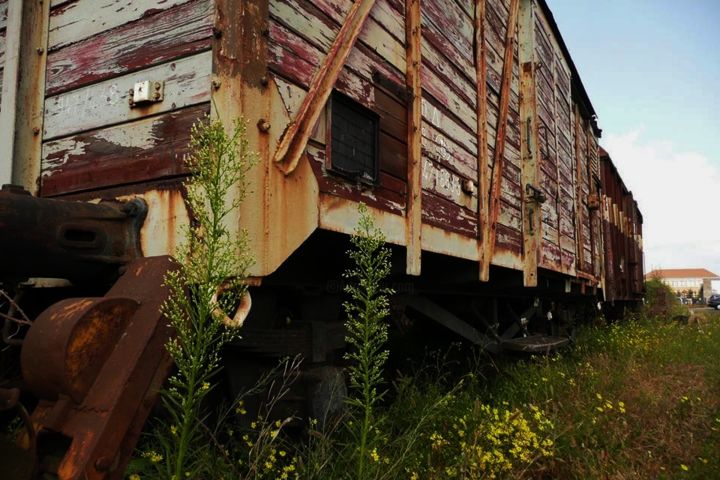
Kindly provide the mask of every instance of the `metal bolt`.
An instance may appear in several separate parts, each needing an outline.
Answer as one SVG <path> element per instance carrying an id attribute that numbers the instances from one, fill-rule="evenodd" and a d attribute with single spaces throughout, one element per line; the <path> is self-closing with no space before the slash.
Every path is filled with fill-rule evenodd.
<path id="1" fill-rule="evenodd" d="M 37 47 L 37 51 L 36 49 L 38 55 L 42 55 L 44 52 L 44 48 L 40 47 L 38 49 Z"/>
<path id="2" fill-rule="evenodd" d="M 269 82 L 269 80 L 267 76 L 262 76 L 260 80 L 261 85 L 265 87 L 268 86 Z"/>
<path id="3" fill-rule="evenodd" d="M 39 135 L 40 131 L 39 127 L 33 127 L 32 131 L 35 136 Z"/>
<path id="4" fill-rule="evenodd" d="M 216 90 L 218 90 L 221 86 L 221 81 L 217 80 L 212 80 L 212 87 Z"/>
<path id="5" fill-rule="evenodd" d="M 218 39 L 222 37 L 223 31 L 216 27 L 213 27 L 212 30 L 213 36 Z"/>
<path id="6" fill-rule="evenodd" d="M 271 127 L 271 125 L 268 121 L 264 119 L 260 119 L 257 124 L 258 128 L 263 132 L 268 132 Z"/>

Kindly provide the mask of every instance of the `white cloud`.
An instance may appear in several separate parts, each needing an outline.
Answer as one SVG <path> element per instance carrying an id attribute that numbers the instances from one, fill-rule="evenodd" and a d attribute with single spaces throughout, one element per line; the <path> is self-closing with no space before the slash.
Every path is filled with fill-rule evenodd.
<path id="1" fill-rule="evenodd" d="M 626 185 L 634 194 L 644 218 L 643 226 L 646 269 L 661 268 L 707 268 L 720 275 L 720 158 L 716 164 L 699 153 L 676 151 L 671 142 L 647 139 L 642 128 L 623 134 L 608 134 L 602 143 L 612 158 Z"/>

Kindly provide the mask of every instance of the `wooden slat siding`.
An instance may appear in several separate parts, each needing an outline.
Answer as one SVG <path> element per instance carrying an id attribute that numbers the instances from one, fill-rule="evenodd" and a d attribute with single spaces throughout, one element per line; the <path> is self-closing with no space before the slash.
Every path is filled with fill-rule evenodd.
<path id="1" fill-rule="evenodd" d="M 94 84 L 66 93 L 49 97 L 46 102 L 45 119 L 45 141 L 63 136 L 138 119 L 151 115 L 163 113 L 183 107 L 195 105 L 209 101 L 210 95 L 211 52 L 199 54 Z M 128 108 L 128 92 L 135 83 L 146 79 L 159 79 L 165 82 L 163 101 L 146 107 Z"/>
<path id="2" fill-rule="evenodd" d="M 46 95 L 52 95 L 117 76 L 142 68 L 147 68 L 177 58 L 209 49 L 212 32 L 213 7 L 211 0 L 193 0 L 188 3 L 147 16 L 135 22 L 128 23 L 104 33 L 87 38 L 51 53 L 48 59 L 48 73 Z"/>
<path id="3" fill-rule="evenodd" d="M 322 62 L 316 70 L 311 81 L 305 98 L 299 110 L 281 138 L 273 159 L 280 168 L 287 174 L 294 170 L 305 148 L 317 121 L 324 109 L 326 101 L 330 96 L 337 79 L 344 66 L 345 62 L 363 27 L 376 0 L 357 0 L 353 5 Z"/>
<path id="4" fill-rule="evenodd" d="M 117 126 L 96 130 L 45 143 L 43 149 L 41 192 L 44 197 L 84 190 L 89 190 L 158 179 L 186 173 L 183 160 L 190 137 L 191 126 L 200 118 L 210 112 L 209 103 Z"/>
<path id="5" fill-rule="evenodd" d="M 537 102 L 538 112 L 544 129 L 540 131 L 541 173 L 541 184 L 547 196 L 547 201 L 542 205 L 543 229 L 543 240 L 541 246 L 540 265 L 545 268 L 561 272 L 567 273 L 568 269 L 562 264 L 562 246 L 560 228 L 562 203 L 560 199 L 561 191 L 560 185 L 561 179 L 558 146 L 558 136 L 557 113 L 555 101 L 556 89 L 556 71 L 559 67 L 556 62 L 557 45 L 551 40 L 552 35 L 544 23 L 541 11 L 534 18 L 535 40 L 535 53 L 541 65 L 536 71 Z"/>
<path id="6" fill-rule="evenodd" d="M 362 37 L 353 48 L 335 87 L 340 91 L 377 112 L 380 116 L 380 159 L 381 181 L 389 174 L 394 176 L 396 181 L 404 183 L 406 177 L 407 153 L 405 145 L 407 135 L 405 97 L 405 77 L 392 65 L 362 42 Z M 338 24 L 334 23 L 321 11 L 306 2 L 294 3 L 298 10 L 284 10 L 280 6 L 270 7 L 277 14 L 283 13 L 285 18 L 271 17 L 269 42 L 270 46 L 269 59 L 270 67 L 273 72 L 288 80 L 288 87 L 304 94 L 315 70 L 325 54 L 316 44 L 322 44 L 325 49 L 331 40 L 328 29 L 339 29 Z M 318 179 L 321 190 L 340 195 L 356 196 L 362 195 L 356 185 L 349 190 L 337 186 L 336 178 Z M 313 34 L 312 41 L 284 24 L 292 24 L 296 28 L 314 26 L 322 30 Z M 384 9 L 402 20 L 402 14 L 393 7 L 383 7 L 389 3 L 381 1 L 376 6 Z M 398 204 L 404 209 L 404 203 L 393 199 L 386 209 L 398 213 Z M 316 171 L 316 175 L 329 176 L 324 167 Z M 384 23 L 393 24 L 398 23 L 384 18 Z M 378 75 L 384 79 L 380 82 L 374 79 Z M 376 11 L 372 9 L 370 22 Z M 402 100 L 397 96 L 402 92 Z"/>
<path id="7" fill-rule="evenodd" d="M 94 0 L 76 0 L 53 7 L 51 12 L 48 48 L 52 51 L 134 21 L 139 20 L 148 15 L 183 4 L 190 0 L 109 0 L 101 2 Z"/>
<path id="8" fill-rule="evenodd" d="M 470 237 L 475 237 L 477 234 L 475 213 L 426 190 L 423 190 L 422 203 L 423 209 L 422 216 L 423 222 L 443 229 L 447 231 L 456 233 Z"/>
<path id="9" fill-rule="evenodd" d="M 447 52 L 454 47 L 445 39 L 440 45 L 432 40 L 443 36 L 445 31 L 437 26 L 444 25 L 451 29 L 460 24 L 470 23 L 470 19 L 458 5 L 442 2 L 424 2 L 422 12 L 422 59 L 421 82 L 423 87 L 422 130 L 423 162 L 422 187 L 428 195 L 429 203 L 423 206 L 423 218 L 428 223 L 440 225 L 444 222 L 444 228 L 466 235 L 472 231 L 477 232 L 476 227 L 465 225 L 477 209 L 477 194 L 471 195 L 462 191 L 462 181 L 477 181 L 477 141 L 476 134 L 477 118 L 473 84 L 453 64 L 451 57 L 457 56 Z M 459 48 L 472 50 L 472 36 L 456 35 L 465 44 Z M 457 206 L 451 208 L 444 203 L 449 200 Z M 450 10 L 458 15 L 452 15 L 443 9 Z"/>
<path id="10" fill-rule="evenodd" d="M 513 75 L 513 67 L 515 56 L 515 33 L 517 26 L 517 19 L 519 4 L 519 0 L 511 0 L 510 12 L 508 18 L 505 38 L 502 83 L 500 95 L 500 103 L 494 148 L 492 176 L 490 195 L 489 216 L 490 220 L 486 227 L 484 237 L 490 240 L 485 244 L 486 252 L 485 257 L 491 258 L 494 253 L 497 240 L 498 217 L 500 208 L 501 190 L 500 188 L 503 176 L 503 160 L 505 136 L 510 98 L 511 83 Z"/>
<path id="11" fill-rule="evenodd" d="M 271 24 L 276 22 L 282 25 L 291 33 L 290 38 L 297 37 L 322 52 L 323 59 L 332 44 L 349 9 L 350 3 L 344 9 L 340 11 L 322 3 L 315 4 L 307 0 L 274 0 L 270 2 Z M 394 22 L 386 22 L 391 24 L 386 28 L 371 16 L 367 20 L 355 46 L 363 45 L 369 50 L 375 52 L 382 61 L 395 68 L 397 75 L 403 76 L 405 69 L 405 49 L 402 41 L 389 32 L 388 29 L 395 31 Z M 368 69 L 373 65 L 356 64 L 355 68 Z M 348 66 L 353 65 L 348 60 Z"/>
<path id="12" fill-rule="evenodd" d="M 411 275 L 421 275 L 422 230 L 424 201 L 423 188 L 424 184 L 423 177 L 425 170 L 422 151 L 422 87 L 421 68 L 423 60 L 421 46 L 422 41 L 421 10 L 420 0 L 406 0 L 405 20 L 406 18 L 405 41 L 407 47 L 406 68 L 406 83 L 409 94 L 407 114 L 407 187 L 406 240 L 406 274 Z"/>
<path id="13" fill-rule="evenodd" d="M 407 187 L 406 182 L 381 172 L 378 185 L 371 189 L 367 188 L 358 188 L 354 182 L 348 182 L 345 178 L 330 174 L 326 171 L 327 161 L 325 147 L 310 140 L 307 149 L 307 153 L 313 171 L 317 179 L 320 191 L 359 202 L 363 202 L 369 206 L 400 215 L 405 214 L 405 205 L 407 193 Z"/>
<path id="14" fill-rule="evenodd" d="M 0 0 L 0 30 L 4 30 L 6 28 L 7 20 L 8 4 L 8 0 Z"/>

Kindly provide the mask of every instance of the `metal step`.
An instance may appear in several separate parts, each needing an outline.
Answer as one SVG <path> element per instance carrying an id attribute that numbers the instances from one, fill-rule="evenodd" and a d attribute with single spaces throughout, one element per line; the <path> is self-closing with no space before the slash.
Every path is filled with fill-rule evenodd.
<path id="1" fill-rule="evenodd" d="M 501 346 L 504 350 L 518 352 L 533 354 L 547 354 L 553 352 L 566 345 L 570 342 L 570 337 L 539 335 L 509 339 L 501 341 Z"/>

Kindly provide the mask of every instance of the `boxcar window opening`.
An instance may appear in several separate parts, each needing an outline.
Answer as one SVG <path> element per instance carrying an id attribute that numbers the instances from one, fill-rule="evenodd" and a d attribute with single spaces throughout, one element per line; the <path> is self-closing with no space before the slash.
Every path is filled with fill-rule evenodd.
<path id="1" fill-rule="evenodd" d="M 376 113 L 341 93 L 335 92 L 332 97 L 330 139 L 330 171 L 363 183 L 373 185 L 377 183 L 379 174 L 379 117 Z"/>

